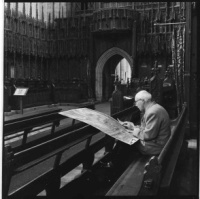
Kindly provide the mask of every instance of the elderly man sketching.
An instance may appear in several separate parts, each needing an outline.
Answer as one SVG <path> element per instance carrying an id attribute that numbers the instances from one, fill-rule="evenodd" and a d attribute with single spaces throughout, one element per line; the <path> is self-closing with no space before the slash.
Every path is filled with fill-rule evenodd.
<path id="1" fill-rule="evenodd" d="M 135 104 L 144 114 L 141 120 L 141 124 L 140 126 L 136 126 L 131 122 L 125 122 L 124 121 L 122 125 L 126 127 L 131 134 L 136 137 L 139 138 L 139 142 L 136 145 L 136 146 L 142 154 L 149 155 L 158 155 L 161 151 L 165 145 L 169 138 L 171 134 L 170 125 L 170 121 L 169 116 L 166 110 L 161 106 L 152 100 L 152 95 L 148 92 L 144 90 L 138 92 L 135 96 Z"/>

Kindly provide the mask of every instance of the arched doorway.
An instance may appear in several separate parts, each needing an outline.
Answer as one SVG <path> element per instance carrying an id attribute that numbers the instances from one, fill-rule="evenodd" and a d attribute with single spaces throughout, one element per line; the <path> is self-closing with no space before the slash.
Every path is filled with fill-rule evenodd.
<path id="1" fill-rule="evenodd" d="M 119 76 L 118 77 L 121 82 L 121 84 L 127 84 L 127 81 L 130 80 L 131 76 L 131 68 L 128 62 L 125 58 L 124 58 L 120 60 L 117 65 L 115 69 L 115 76 Z"/>
<path id="2" fill-rule="evenodd" d="M 115 66 L 116 66 L 119 61 L 124 58 L 126 59 L 131 67 L 132 70 L 133 66 L 133 60 L 131 56 L 128 53 L 121 49 L 116 47 L 113 47 L 105 52 L 99 59 L 97 62 L 96 71 L 96 79 L 95 86 L 96 100 L 98 101 L 102 101 L 103 99 L 103 85 L 104 71 L 108 70 L 108 68 L 107 70 L 110 61 L 112 62 L 116 62 Z M 115 70 L 114 71 L 112 66 L 109 70 L 110 70 L 110 72 L 108 73 L 110 76 L 115 73 Z M 109 77 L 107 76 L 106 78 L 108 79 Z M 104 68 L 105 66 L 105 70 Z M 115 67 L 113 68 L 115 69 Z"/>
<path id="3" fill-rule="evenodd" d="M 113 84 L 115 79 L 116 71 L 116 67 L 118 64 L 123 58 L 122 56 L 117 54 L 118 55 L 114 55 L 107 60 L 104 66 L 102 73 L 103 73 L 102 82 L 102 101 L 108 101 L 111 97 L 114 90 L 114 86 Z"/>

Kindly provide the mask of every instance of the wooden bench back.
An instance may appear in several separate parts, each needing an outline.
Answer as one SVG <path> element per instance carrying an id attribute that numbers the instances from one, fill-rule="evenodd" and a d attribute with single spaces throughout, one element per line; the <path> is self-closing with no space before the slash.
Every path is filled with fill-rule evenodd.
<path id="1" fill-rule="evenodd" d="M 28 130 L 26 129 L 31 129 L 35 127 L 56 121 L 65 118 L 61 116 L 59 118 L 58 112 L 59 112 L 63 109 L 56 109 L 51 111 L 50 111 L 40 114 L 38 114 L 21 118 L 16 119 L 8 121 L 4 123 L 4 127 L 3 132 L 4 130 L 4 136 L 6 136 L 14 134 L 18 132 Z"/>
<path id="2" fill-rule="evenodd" d="M 172 148 L 173 143 L 175 144 L 179 138 L 180 134 L 184 134 L 184 130 L 183 127 L 186 122 L 187 111 L 187 107 L 184 103 L 182 111 L 179 116 L 179 117 L 171 121 L 171 135 L 168 141 L 165 146 L 161 152 L 158 157 L 158 163 L 161 164 L 163 163 L 167 156 L 170 152 L 170 149 L 173 150 L 173 146 Z"/>

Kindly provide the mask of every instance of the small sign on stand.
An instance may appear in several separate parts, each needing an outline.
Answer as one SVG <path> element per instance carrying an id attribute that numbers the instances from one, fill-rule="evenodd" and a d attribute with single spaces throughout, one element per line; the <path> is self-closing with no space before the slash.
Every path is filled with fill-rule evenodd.
<path id="1" fill-rule="evenodd" d="M 21 87 L 16 87 L 16 89 L 13 95 L 15 96 L 19 96 L 20 98 L 20 106 L 21 114 L 23 114 L 23 97 L 26 96 L 27 93 L 29 88 Z"/>

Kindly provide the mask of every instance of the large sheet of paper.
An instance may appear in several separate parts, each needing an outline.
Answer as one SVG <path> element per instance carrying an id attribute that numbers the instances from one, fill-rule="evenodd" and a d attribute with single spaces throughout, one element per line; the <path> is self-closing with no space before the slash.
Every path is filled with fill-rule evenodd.
<path id="1" fill-rule="evenodd" d="M 96 111 L 91 109 L 85 108 L 77 108 L 79 109 L 74 109 L 66 111 L 61 112 L 58 114 L 64 115 L 64 116 L 78 120 L 88 124 L 98 129 L 104 133 L 114 138 L 130 145 L 134 144 L 138 139 L 134 137 L 130 134 L 128 132 L 119 122 L 110 116 L 101 112 Z"/>

